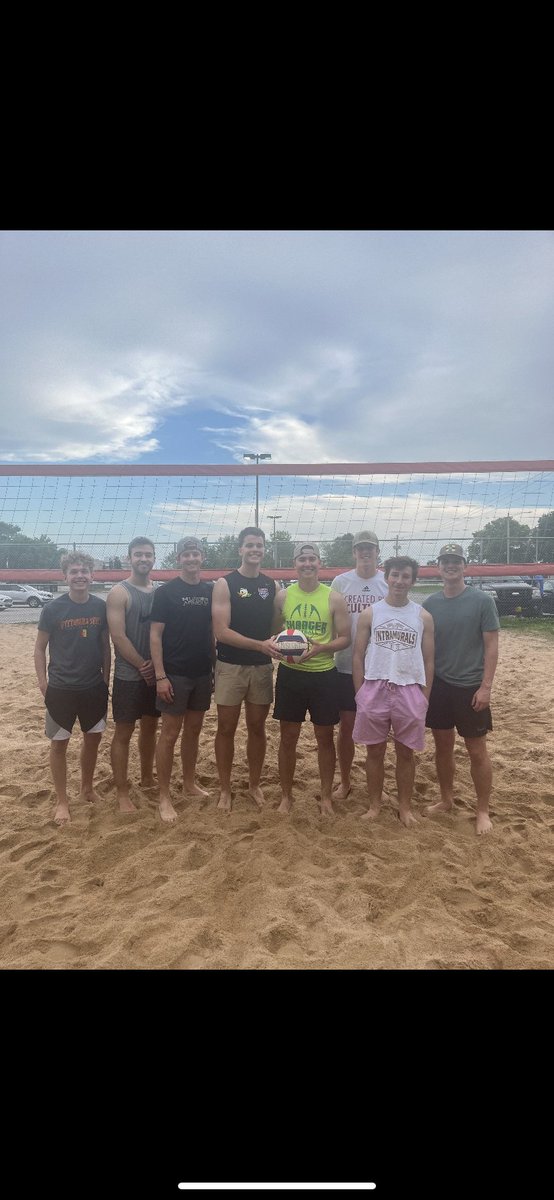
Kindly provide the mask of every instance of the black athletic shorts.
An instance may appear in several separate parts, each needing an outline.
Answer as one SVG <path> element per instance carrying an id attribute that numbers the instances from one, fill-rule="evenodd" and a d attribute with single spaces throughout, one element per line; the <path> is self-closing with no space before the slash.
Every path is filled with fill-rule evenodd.
<path id="1" fill-rule="evenodd" d="M 353 683 L 353 675 L 337 671 L 337 698 L 340 712 L 347 711 L 356 713 L 355 691 Z"/>
<path id="2" fill-rule="evenodd" d="M 275 688 L 275 702 L 273 714 L 273 718 L 296 723 L 305 721 L 306 711 L 309 711 L 313 724 L 325 726 L 338 724 L 340 717 L 337 696 L 337 679 L 338 673 L 336 667 L 322 672 L 297 671 L 280 664 L 277 672 Z"/>
<path id="3" fill-rule="evenodd" d="M 45 702 L 47 713 L 47 736 L 54 739 L 57 729 L 71 731 L 77 717 L 83 733 L 90 731 L 107 715 L 108 695 L 108 687 L 103 680 L 92 687 L 80 690 L 55 688 L 48 685 L 45 694 Z"/>
<path id="4" fill-rule="evenodd" d="M 490 706 L 477 712 L 473 708 L 471 702 L 479 686 L 457 687 L 435 676 L 432 686 L 425 723 L 430 729 L 445 730 L 456 728 L 462 738 L 475 738 L 484 736 L 493 728 Z"/>
<path id="5" fill-rule="evenodd" d="M 159 713 L 156 707 L 156 685 L 148 685 L 144 679 L 136 680 L 125 680 L 114 677 L 112 693 L 112 706 L 113 718 L 115 722 L 133 723 L 145 716 L 159 717 Z"/>

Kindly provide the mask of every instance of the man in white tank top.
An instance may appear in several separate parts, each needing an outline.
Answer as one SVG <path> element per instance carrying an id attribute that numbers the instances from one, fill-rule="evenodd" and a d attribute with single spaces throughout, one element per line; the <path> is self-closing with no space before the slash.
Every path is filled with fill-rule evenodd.
<path id="1" fill-rule="evenodd" d="M 432 620 L 422 606 L 408 599 L 408 593 L 417 578 L 418 565 L 415 560 L 404 556 L 388 559 L 384 565 L 384 574 L 388 587 L 388 595 L 360 615 L 353 654 L 353 674 L 357 711 L 353 733 L 353 742 L 367 746 L 366 769 L 370 805 L 363 819 L 374 819 L 380 812 L 384 778 L 384 760 L 388 736 L 391 728 L 395 744 L 399 819 L 407 828 L 416 823 L 411 807 L 415 770 L 414 750 L 423 750 L 425 742 L 425 719 L 434 668 L 434 629 Z"/>

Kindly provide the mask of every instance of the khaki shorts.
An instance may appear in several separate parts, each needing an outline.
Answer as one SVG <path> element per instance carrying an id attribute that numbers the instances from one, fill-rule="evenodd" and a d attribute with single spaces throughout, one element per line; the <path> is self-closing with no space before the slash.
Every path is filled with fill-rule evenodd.
<path id="1" fill-rule="evenodd" d="M 253 704 L 270 705 L 273 699 L 273 668 L 271 663 L 258 666 L 246 666 L 218 661 L 215 670 L 215 686 L 214 697 L 216 704 L 235 706 L 246 700 Z"/>

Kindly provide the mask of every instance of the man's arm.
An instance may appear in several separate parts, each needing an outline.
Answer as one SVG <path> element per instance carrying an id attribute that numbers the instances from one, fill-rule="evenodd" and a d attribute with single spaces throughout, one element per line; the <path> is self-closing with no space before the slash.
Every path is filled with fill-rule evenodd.
<path id="1" fill-rule="evenodd" d="M 127 590 L 120 585 L 116 585 L 109 593 L 106 602 L 108 624 L 110 633 L 115 649 L 122 657 L 139 671 L 147 684 L 152 685 L 155 681 L 153 664 L 151 659 L 145 660 L 138 652 L 126 634 L 126 611 L 129 598 Z"/>
<path id="2" fill-rule="evenodd" d="M 482 632 L 484 648 L 484 667 L 482 683 L 472 698 L 472 706 L 477 712 L 489 706 L 493 682 L 498 660 L 498 647 L 499 639 L 498 630 Z"/>
<path id="3" fill-rule="evenodd" d="M 38 630 L 34 652 L 34 662 L 39 688 L 44 698 L 47 686 L 46 649 L 50 636 L 48 631 L 44 631 Z"/>
<path id="4" fill-rule="evenodd" d="M 364 681 L 364 672 L 365 656 L 371 632 L 372 622 L 372 607 L 363 611 L 358 620 L 356 635 L 353 651 L 353 682 L 355 693 L 359 691 Z"/>
<path id="5" fill-rule="evenodd" d="M 434 676 L 434 623 L 430 613 L 422 609 L 423 630 L 422 641 L 422 652 L 426 681 L 425 685 L 421 689 L 428 700 Z"/>
<path id="6" fill-rule="evenodd" d="M 102 670 L 104 681 L 107 685 L 109 684 L 111 661 L 111 648 L 108 627 L 102 630 L 101 636 L 102 654 L 103 663 Z"/>
<path id="7" fill-rule="evenodd" d="M 212 603 L 212 616 L 214 633 L 217 641 L 242 649 L 259 651 L 269 657 L 282 658 L 281 654 L 275 647 L 271 637 L 263 641 L 247 637 L 238 633 L 230 628 L 231 612 L 231 606 L 229 589 L 225 578 L 220 578 L 214 583 Z M 276 619 L 275 608 L 272 619 Z"/>
<path id="8" fill-rule="evenodd" d="M 157 695 L 167 703 L 172 703 L 174 699 L 174 695 L 173 688 L 170 681 L 166 675 L 163 661 L 162 638 L 165 626 L 165 622 L 157 621 L 152 620 L 150 628 L 150 644 L 151 658 L 153 665 L 155 674 Z"/>

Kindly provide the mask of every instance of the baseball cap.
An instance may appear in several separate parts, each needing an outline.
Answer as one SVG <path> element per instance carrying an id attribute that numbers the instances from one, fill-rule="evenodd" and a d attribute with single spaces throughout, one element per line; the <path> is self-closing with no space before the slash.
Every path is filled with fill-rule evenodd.
<path id="1" fill-rule="evenodd" d="M 379 540 L 375 532 L 368 530 L 363 530 L 353 535 L 353 548 L 360 544 L 369 543 L 379 546 Z"/>
<path id="2" fill-rule="evenodd" d="M 183 551 L 193 549 L 198 550 L 204 553 L 205 548 L 201 540 L 194 536 L 182 538 L 177 544 L 177 553 L 178 557 Z"/>
<path id="3" fill-rule="evenodd" d="M 438 562 L 444 555 L 454 555 L 462 558 L 464 562 L 466 561 L 464 549 L 461 545 L 453 542 L 449 542 L 442 546 L 438 555 Z"/>
<path id="4" fill-rule="evenodd" d="M 295 559 L 301 555 L 305 550 L 312 551 L 319 559 L 321 557 L 319 548 L 317 544 L 309 541 L 302 541 L 295 544 L 293 557 Z"/>

